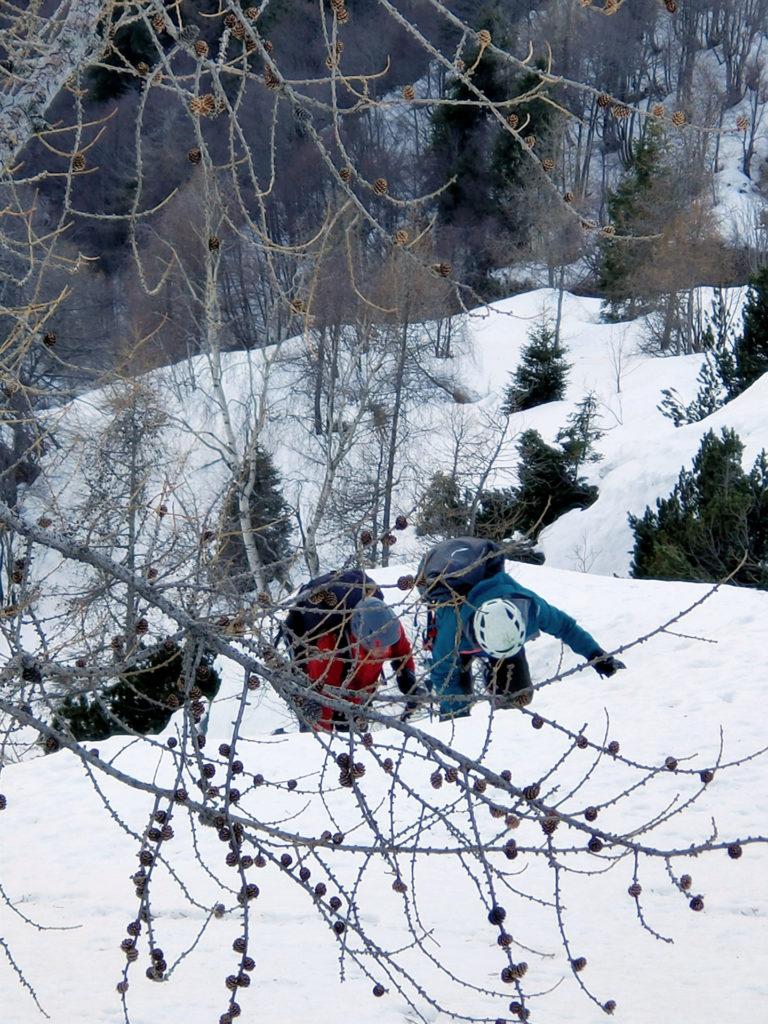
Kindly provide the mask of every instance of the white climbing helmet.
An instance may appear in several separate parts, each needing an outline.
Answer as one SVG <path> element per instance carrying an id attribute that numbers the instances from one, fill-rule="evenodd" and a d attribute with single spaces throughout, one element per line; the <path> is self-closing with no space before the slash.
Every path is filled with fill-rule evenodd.
<path id="1" fill-rule="evenodd" d="M 475 613 L 473 620 L 474 633 L 480 647 L 490 656 L 501 659 L 510 658 L 520 651 L 526 639 L 526 623 L 524 613 L 518 604 L 505 598 L 493 598 L 481 604 Z"/>

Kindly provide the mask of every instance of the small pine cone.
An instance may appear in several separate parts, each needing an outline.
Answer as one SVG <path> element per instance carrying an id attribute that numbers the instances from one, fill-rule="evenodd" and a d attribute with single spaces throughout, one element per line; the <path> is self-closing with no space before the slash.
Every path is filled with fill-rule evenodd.
<path id="1" fill-rule="evenodd" d="M 245 938 L 241 936 L 235 939 L 232 947 L 234 951 L 241 954 L 245 952 L 247 946 Z"/>
<path id="2" fill-rule="evenodd" d="M 505 826 L 510 829 L 517 829 L 520 824 L 520 819 L 516 815 L 512 814 L 507 814 L 505 818 Z"/>
<path id="3" fill-rule="evenodd" d="M 373 541 L 373 537 L 372 533 L 368 530 L 362 530 L 359 535 L 359 540 L 362 546 L 366 546 L 370 545 Z"/>
<path id="4" fill-rule="evenodd" d="M 352 768 L 352 775 L 354 779 L 362 778 L 365 774 L 366 770 L 365 765 L 361 762 L 356 762 Z M 291 788 L 290 782 L 288 787 Z M 296 784 L 294 781 L 294 788 Z"/>
<path id="5" fill-rule="evenodd" d="M 259 8 L 251 6 L 245 9 L 245 14 L 248 19 L 254 21 L 258 18 L 259 12 Z"/>
<path id="6" fill-rule="evenodd" d="M 409 239 L 409 234 L 407 230 L 403 229 L 398 229 L 395 233 L 394 237 L 394 241 L 396 245 L 401 246 L 406 245 Z"/>
<path id="7" fill-rule="evenodd" d="M 233 760 L 231 767 L 231 771 L 233 775 L 237 775 L 242 774 L 244 770 L 244 766 L 241 760 Z M 296 784 L 295 780 L 289 780 L 288 784 L 288 788 L 291 789 L 295 788 Z"/>
<path id="8" fill-rule="evenodd" d="M 611 1015 L 615 1012 L 616 1007 L 617 1003 L 613 1000 L 607 1000 L 603 1005 L 603 1009 L 606 1014 Z"/>
<path id="9" fill-rule="evenodd" d="M 575 197 L 572 191 L 568 190 L 563 194 L 563 198 L 564 202 L 568 203 L 572 203 Z"/>
<path id="10" fill-rule="evenodd" d="M 678 7 L 677 0 L 664 0 L 665 6 L 667 11 L 671 14 L 676 14 Z"/>
<path id="11" fill-rule="evenodd" d="M 406 85 L 402 91 L 403 98 L 408 101 L 412 101 L 416 98 L 416 93 L 413 85 Z"/>
<path id="12" fill-rule="evenodd" d="M 435 770 L 430 776 L 430 783 L 433 789 L 440 789 L 443 784 L 443 778 L 442 774 L 439 770 Z"/>
<path id="13" fill-rule="evenodd" d="M 225 1012 L 220 1016 L 219 1020 L 219 1024 L 233 1024 L 233 1018 L 230 1012 Z"/>
<path id="14" fill-rule="evenodd" d="M 219 237 L 213 235 L 208 238 L 208 249 L 212 252 L 216 252 L 220 250 L 221 243 Z"/>
<path id="15" fill-rule="evenodd" d="M 321 898 L 327 893 L 327 888 L 324 883 L 320 882 L 315 885 L 314 889 L 314 893 L 316 897 Z"/>
<path id="16" fill-rule="evenodd" d="M 506 910 L 502 906 L 494 905 L 491 908 L 488 914 L 488 921 L 493 925 L 502 925 L 506 917 Z"/>
<path id="17" fill-rule="evenodd" d="M 178 709 L 180 706 L 180 700 L 176 694 L 172 694 L 166 699 L 165 704 L 166 708 L 173 711 Z"/>
<path id="18" fill-rule="evenodd" d="M 456 783 L 459 778 L 459 772 L 457 768 L 453 767 L 450 767 L 446 769 L 445 776 L 447 783 Z"/>
<path id="19" fill-rule="evenodd" d="M 174 798 L 175 802 L 180 803 L 184 803 L 188 799 L 188 795 L 187 791 L 183 788 L 178 788 L 174 793 Z"/>
<path id="20" fill-rule="evenodd" d="M 545 172 L 550 172 L 554 169 L 555 165 L 555 161 L 551 158 L 544 158 L 542 161 L 542 166 Z"/>
<path id="21" fill-rule="evenodd" d="M 514 130 L 518 127 L 519 123 L 519 115 L 511 111 L 506 117 L 506 122 L 507 126 Z"/>
<path id="22" fill-rule="evenodd" d="M 686 124 L 686 115 L 684 111 L 680 110 L 675 110 L 672 116 L 672 122 L 676 127 L 680 127 Z"/>
<path id="23" fill-rule="evenodd" d="M 334 845 L 338 846 L 342 844 L 344 840 L 344 833 L 338 832 L 332 835 L 332 841 Z"/>
<path id="24" fill-rule="evenodd" d="M 540 794 L 540 788 L 539 784 L 533 784 L 523 788 L 523 796 L 528 801 L 536 800 Z"/>
<path id="25" fill-rule="evenodd" d="M 636 899 L 640 896 L 642 892 L 642 888 L 640 884 L 634 881 L 628 888 L 628 894 L 632 897 Z"/>
<path id="26" fill-rule="evenodd" d="M 706 769 L 700 772 L 700 779 L 705 785 L 709 783 L 713 780 L 714 776 L 714 771 Z"/>
<path id="27" fill-rule="evenodd" d="M 396 517 L 395 522 L 395 529 L 400 531 L 405 530 L 408 526 L 408 521 L 405 515 L 400 514 Z"/>
<path id="28" fill-rule="evenodd" d="M 511 945 L 513 940 L 510 934 L 502 930 L 499 934 L 497 938 L 497 944 L 502 948 L 509 948 Z"/>
<path id="29" fill-rule="evenodd" d="M 230 12 L 224 17 L 224 25 L 230 30 L 234 28 L 237 22 L 235 14 Z"/>
<path id="30" fill-rule="evenodd" d="M 280 858 L 280 862 L 283 868 L 289 868 L 293 861 L 292 856 L 286 852 L 282 854 Z"/>
<path id="31" fill-rule="evenodd" d="M 341 907 L 342 903 L 341 899 L 337 896 L 333 896 L 329 901 L 329 906 L 332 911 L 337 912 Z"/>
<path id="32" fill-rule="evenodd" d="M 598 815 L 598 811 L 597 808 L 593 806 L 590 806 L 585 809 L 584 814 L 585 819 L 590 822 L 595 821 Z"/>
<path id="33" fill-rule="evenodd" d="M 485 779 L 476 779 L 473 784 L 473 791 L 479 794 L 481 794 L 485 792 L 487 788 L 487 783 Z"/>
<path id="34" fill-rule="evenodd" d="M 346 8 L 340 8 L 336 14 L 337 20 L 339 24 L 343 25 L 348 22 L 350 17 L 349 13 Z"/>
<path id="35" fill-rule="evenodd" d="M 559 816 L 555 814 L 551 814 L 544 817 L 541 822 L 542 829 L 545 835 L 552 835 L 557 828 L 560 822 Z"/>
<path id="36" fill-rule="evenodd" d="M 225 984 L 227 988 L 231 991 L 235 991 L 237 988 L 237 977 L 234 975 L 229 975 L 225 980 Z"/>
<path id="37" fill-rule="evenodd" d="M 156 33 L 161 33 L 166 31 L 166 25 L 165 20 L 163 16 L 158 14 L 153 17 L 151 22 L 152 26 Z"/>
<path id="38" fill-rule="evenodd" d="M 571 966 L 574 972 L 578 973 L 582 971 L 586 967 L 587 963 L 587 959 L 584 957 L 579 957 L 571 959 Z"/>
<path id="39" fill-rule="evenodd" d="M 135 625 L 135 629 L 136 633 L 142 635 L 147 633 L 149 629 L 149 624 L 147 619 L 142 617 L 138 619 Z"/>
<path id="40" fill-rule="evenodd" d="M 346 183 L 350 182 L 352 180 L 353 174 L 352 168 L 348 166 L 345 166 L 339 169 L 339 176 L 342 181 Z"/>
<path id="41" fill-rule="evenodd" d="M 129 962 L 134 962 L 138 960 L 139 954 L 139 950 L 133 948 L 126 951 L 126 957 Z"/>
<path id="42" fill-rule="evenodd" d="M 544 724 L 543 718 L 537 713 L 532 716 L 531 723 L 532 727 L 537 730 L 542 728 Z"/>
<path id="43" fill-rule="evenodd" d="M 670 771 L 674 771 L 678 768 L 678 763 L 677 759 L 671 756 L 667 756 L 665 760 L 665 768 Z"/>
<path id="44" fill-rule="evenodd" d="M 245 27 L 241 21 L 237 21 L 235 25 L 232 30 L 232 34 L 235 39 L 242 41 L 245 36 Z"/>
<path id="45" fill-rule="evenodd" d="M 193 147 L 188 151 L 187 155 L 188 161 L 194 165 L 201 163 L 202 154 L 201 150 L 197 147 Z"/>
<path id="46" fill-rule="evenodd" d="M 146 571 L 146 575 L 147 579 L 152 580 L 157 578 L 158 572 L 156 568 L 152 567 L 148 567 Z"/>
<path id="47" fill-rule="evenodd" d="M 536 143 L 536 137 L 532 135 L 528 135 L 523 140 L 526 146 L 531 149 L 535 147 Z"/>
<path id="48" fill-rule="evenodd" d="M 135 948 L 136 943 L 134 938 L 126 938 L 121 941 L 120 947 L 122 951 L 127 953 L 130 950 Z"/>
<path id="49" fill-rule="evenodd" d="M 152 827 L 147 830 L 147 839 L 151 842 L 159 842 L 162 838 L 160 830 L 155 827 Z"/>
<path id="50" fill-rule="evenodd" d="M 506 842 L 504 848 L 504 854 L 507 859 L 512 860 L 516 858 L 518 854 L 516 841 L 510 838 Z"/>
<path id="51" fill-rule="evenodd" d="M 610 95 L 606 93 L 601 93 L 598 97 L 597 102 L 598 106 L 604 109 L 610 107 L 612 103 L 612 100 Z"/>
<path id="52" fill-rule="evenodd" d="M 505 769 L 500 772 L 500 777 L 507 783 L 511 783 L 511 779 L 512 777 L 510 769 Z"/>
<path id="53" fill-rule="evenodd" d="M 616 104 L 611 109 L 612 115 L 617 119 L 625 119 L 630 117 L 631 111 L 628 106 L 621 104 Z"/>
<path id="54" fill-rule="evenodd" d="M 466 69 L 466 65 L 464 60 L 460 58 L 455 60 L 454 65 L 456 72 L 461 73 Z"/>
<path id="55" fill-rule="evenodd" d="M 502 819 L 505 815 L 504 808 L 494 805 L 489 808 L 489 812 L 492 818 L 497 819 Z"/>
<path id="56" fill-rule="evenodd" d="M 736 118 L 736 125 L 738 130 L 744 133 L 746 133 L 749 127 L 749 121 L 747 117 L 741 115 Z"/>
<path id="57" fill-rule="evenodd" d="M 380 997 L 385 996 L 386 990 L 382 984 L 376 983 L 373 988 L 372 992 L 375 997 Z"/>
<path id="58" fill-rule="evenodd" d="M 52 520 L 46 516 L 42 516 L 38 519 L 37 524 L 43 529 L 48 529 L 52 524 Z"/>
<path id="59" fill-rule="evenodd" d="M 662 104 L 655 104 L 651 109 L 651 113 L 655 118 L 662 119 L 665 117 L 666 110 Z"/>
<path id="60" fill-rule="evenodd" d="M 230 851 L 227 855 L 225 859 L 226 864 L 231 867 L 235 867 L 238 866 L 239 860 L 238 854 L 234 851 Z"/>
<path id="61" fill-rule="evenodd" d="M 121 635 L 117 635 L 112 638 L 110 644 L 112 649 L 116 651 L 122 650 L 124 643 L 124 639 Z"/>
<path id="62" fill-rule="evenodd" d="M 392 533 L 388 533 L 382 537 L 382 544 L 390 547 L 394 545 L 397 541 L 396 536 Z"/>
<path id="63" fill-rule="evenodd" d="M 116 988 L 117 992 L 122 995 L 128 992 L 129 984 L 127 980 L 123 980 L 117 983 Z"/>
<path id="64" fill-rule="evenodd" d="M 343 788 L 352 788 L 353 784 L 353 777 L 351 772 L 344 768 L 339 775 L 339 785 Z"/>
<path id="65" fill-rule="evenodd" d="M 601 839 L 596 836 L 592 836 L 589 841 L 587 845 L 590 852 L 594 853 L 598 853 L 602 851 L 603 847 L 603 843 Z"/>
<path id="66" fill-rule="evenodd" d="M 684 891 L 689 891 L 692 885 L 692 877 L 688 874 L 683 874 L 680 878 L 679 882 L 680 888 Z"/>
<path id="67" fill-rule="evenodd" d="M 167 824 L 162 827 L 160 831 L 162 841 L 168 841 L 174 837 L 174 829 L 169 825 Z"/>
<path id="68" fill-rule="evenodd" d="M 386 179 L 382 177 L 375 179 L 373 186 L 374 194 L 378 196 L 385 196 L 388 191 L 388 183 Z"/>
<path id="69" fill-rule="evenodd" d="M 509 984 L 515 982 L 515 976 L 512 968 L 508 966 L 502 969 L 500 976 L 502 982 Z"/>
<path id="70" fill-rule="evenodd" d="M 269 67 L 265 67 L 263 74 L 264 82 L 267 88 L 273 90 L 278 88 L 280 84 L 280 80 Z"/>
<path id="71" fill-rule="evenodd" d="M 440 276 L 446 278 L 450 277 L 453 269 L 451 264 L 447 262 L 441 262 L 433 266 L 434 271 Z"/>
<path id="72" fill-rule="evenodd" d="M 255 961 L 251 957 L 247 956 L 242 959 L 242 969 L 245 971 L 253 971 L 255 967 Z"/>
<path id="73" fill-rule="evenodd" d="M 60 747 L 59 741 L 53 736 L 48 736 L 45 741 L 44 745 L 44 749 L 46 753 L 53 753 L 58 751 Z"/>
<path id="74" fill-rule="evenodd" d="M 479 46 L 483 49 L 487 48 L 491 42 L 491 34 L 489 30 L 485 29 L 481 29 L 477 35 L 477 39 Z"/>
<path id="75" fill-rule="evenodd" d="M 394 761 L 388 757 L 382 760 L 381 766 L 385 773 L 390 774 L 393 772 L 394 766 Z"/>
<path id="76" fill-rule="evenodd" d="M 607 750 L 610 754 L 615 756 L 619 753 L 620 747 L 619 742 L 615 740 L 610 741 L 607 747 Z"/>
<path id="77" fill-rule="evenodd" d="M 144 76 L 149 72 L 149 65 L 143 61 L 139 61 L 136 66 L 136 70 L 138 74 Z"/>
<path id="78" fill-rule="evenodd" d="M 194 43 L 193 48 L 194 52 L 198 58 L 203 59 L 208 56 L 209 48 L 208 43 L 203 40 L 198 40 Z"/>
<path id="79" fill-rule="evenodd" d="M 601 234 L 607 237 L 611 237 L 615 235 L 615 226 L 612 224 L 606 224 L 601 227 Z"/>
<path id="80" fill-rule="evenodd" d="M 738 859 L 742 856 L 743 850 L 741 845 L 737 842 L 729 845 L 727 849 L 728 856 L 732 859 Z"/>
<path id="81" fill-rule="evenodd" d="M 166 811 L 162 810 L 158 810 L 154 812 L 153 817 L 155 821 L 162 825 L 167 821 L 168 815 Z"/>
<path id="82" fill-rule="evenodd" d="M 333 927 L 334 932 L 338 935 L 342 935 L 346 929 L 345 923 L 338 920 L 334 922 Z"/>
<path id="83" fill-rule="evenodd" d="M 406 892 L 408 887 L 399 877 L 392 884 L 392 889 L 396 892 L 401 894 Z"/>

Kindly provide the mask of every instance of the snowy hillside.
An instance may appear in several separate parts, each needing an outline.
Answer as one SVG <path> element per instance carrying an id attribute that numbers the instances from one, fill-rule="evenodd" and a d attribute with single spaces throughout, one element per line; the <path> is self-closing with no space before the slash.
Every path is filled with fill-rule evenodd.
<path id="1" fill-rule="evenodd" d="M 710 837 L 714 826 L 722 842 L 764 831 L 768 757 L 717 773 L 709 786 L 701 787 L 698 770 L 748 755 L 768 742 L 760 708 L 768 681 L 763 653 L 768 594 L 725 587 L 685 619 L 623 655 L 628 668 L 610 681 L 588 670 L 541 689 L 531 709 L 487 715 L 482 706 L 456 728 L 420 721 L 419 726 L 471 757 L 490 742 L 483 761 L 493 772 L 509 767 L 514 784 L 535 781 L 570 747 L 571 752 L 542 784 L 548 801 L 564 810 L 604 804 L 597 825 L 611 833 L 652 821 L 697 794 L 697 802 L 646 837 L 651 845 L 679 850 Z M 0 906 L 0 932 L 54 1024 L 113 1024 L 124 1017 L 116 990 L 126 959 L 119 947 L 137 907 L 130 876 L 136 869 L 137 836 L 145 829 L 152 799 L 98 772 L 96 785 L 78 758 L 64 752 L 4 769 L 2 780 L 9 804 L 0 817 L 0 871 L 6 903 Z M 620 858 L 606 875 L 610 854 L 562 854 L 564 864 L 599 873 L 563 875 L 565 923 L 573 955 L 588 958 L 583 980 L 601 1001 L 617 1001 L 616 1019 L 642 1024 L 725 1016 L 757 1022 L 768 999 L 765 922 L 768 899 L 768 850 L 746 845 L 741 860 L 730 860 L 723 849 L 691 861 L 675 856 L 670 870 L 693 875 L 692 893 L 704 895 L 704 913 L 693 913 L 661 863 L 641 861 L 642 910 L 649 927 L 675 942 L 662 941 L 643 930 L 627 888 L 633 880 L 632 857 Z M 329 895 L 350 889 L 363 862 L 359 855 L 323 847 L 303 855 L 313 874 L 307 885 L 297 881 L 298 862 L 287 871 L 274 864 L 247 872 L 262 890 L 251 914 L 252 983 L 238 995 L 243 1020 L 334 1022 L 351 1014 L 362 1024 L 392 1024 L 417 1018 L 370 958 L 368 978 L 343 957 L 344 984 L 339 980 L 341 945 L 314 909 L 310 886 L 327 881 Z M 140 961 L 131 969 L 127 1003 L 132 1024 L 217 1021 L 229 997 L 223 981 L 239 960 L 230 947 L 241 931 L 233 875 L 214 831 L 196 826 L 194 848 L 188 815 L 178 809 L 172 819 L 176 835 L 164 848 L 190 904 L 161 864 L 153 873 L 154 940 L 174 970 L 163 985 L 145 979 L 146 937 L 139 939 Z M 504 961 L 476 888 L 454 857 L 436 855 L 397 859 L 409 893 L 394 894 L 389 876 L 374 864 L 359 880 L 354 906 L 369 939 L 391 950 L 411 943 L 408 924 L 416 895 L 428 954 L 477 989 L 459 986 L 415 949 L 403 961 L 435 999 L 471 1019 L 512 1020 L 498 975 Z M 337 786 L 322 745 L 309 735 L 269 736 L 282 714 L 262 689 L 250 698 L 237 751 L 246 766 L 239 812 L 296 834 L 342 830 L 351 844 L 367 842 L 354 796 Z M 524 823 L 514 834 L 521 851 L 499 900 L 506 905 L 516 958 L 527 960 L 532 1021 L 589 1024 L 603 1017 L 570 975 L 551 906 L 553 877 L 543 858 L 523 851 L 543 848 L 540 828 Z M 619 580 L 528 566 L 515 568 L 523 582 L 574 613 L 607 647 L 629 644 L 704 595 L 704 586 Z M 398 757 L 398 735 L 378 729 L 372 751 L 358 750 L 368 770 L 360 786 L 386 837 L 412 821 L 407 799 L 389 806 L 390 777 L 378 766 L 386 753 Z M 178 762 L 160 739 L 153 745 L 117 739 L 97 744 L 101 767 L 173 786 Z M 34 1003 L 1 955 L 2 1024 L 27 1024 L 39 1018 Z M 212 760 L 217 744 L 230 738 L 240 684 L 232 672 L 214 708 L 208 736 Z M 622 744 L 617 758 L 576 749 L 549 725 L 531 730 L 531 710 L 599 744 L 614 738 Z M 529 646 L 534 676 L 545 680 L 557 667 L 560 645 L 544 637 Z M 627 800 L 611 803 L 638 775 L 623 759 L 661 767 L 669 754 L 678 758 L 679 770 L 656 773 Z M 419 789 L 432 769 L 428 763 L 405 759 L 406 778 Z M 477 824 L 487 843 L 500 834 L 499 825 L 480 806 Z M 451 835 L 437 822 L 426 836 L 435 851 L 451 844 Z M 568 830 L 559 843 L 583 850 L 586 835 Z M 448 1020 L 416 996 L 425 1021 Z M 447 784 L 433 798 L 447 808 L 457 791 Z M 224 894 L 194 851 L 233 888 Z M 210 919 L 210 907 L 223 898 L 228 909 L 222 919 Z M 325 802 L 316 795 L 318 771 L 327 773 Z M 375 980 L 391 990 L 380 1000 L 370 994 Z M 464 816 L 460 801 L 453 814 L 457 826 Z M 335 739 L 330 752 L 345 750 L 345 741 Z M 267 781 L 254 789 L 255 772 Z"/>

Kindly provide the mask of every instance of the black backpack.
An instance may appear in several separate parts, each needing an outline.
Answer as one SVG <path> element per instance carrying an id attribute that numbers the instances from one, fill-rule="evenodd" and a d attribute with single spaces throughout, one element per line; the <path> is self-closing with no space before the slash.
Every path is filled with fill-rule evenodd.
<path id="1" fill-rule="evenodd" d="M 333 632 L 340 636 L 350 619 L 352 610 L 366 597 L 374 597 L 384 600 L 384 595 L 374 580 L 361 570 L 328 573 L 309 582 L 300 588 L 293 606 L 289 611 L 281 630 L 290 647 L 309 643 L 326 633 Z"/>
<path id="2" fill-rule="evenodd" d="M 503 571 L 505 557 L 502 548 L 494 541 L 473 537 L 459 537 L 445 540 L 432 548 L 422 557 L 417 574 L 417 584 L 422 598 L 431 605 L 454 599 L 457 595 L 466 596 L 473 587 L 482 580 Z"/>

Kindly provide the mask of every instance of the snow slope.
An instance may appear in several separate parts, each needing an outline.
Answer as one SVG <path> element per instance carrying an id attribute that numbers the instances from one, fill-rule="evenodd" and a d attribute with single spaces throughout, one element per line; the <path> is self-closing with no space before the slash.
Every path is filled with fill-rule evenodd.
<path id="1" fill-rule="evenodd" d="M 54 1024 L 113 1024 L 124 1019 L 116 986 L 126 959 L 118 947 L 137 906 L 129 876 L 135 871 L 138 840 L 153 807 L 149 797 L 98 774 L 98 790 L 74 756 L 62 753 L 5 768 L 1 780 L 9 805 L 0 815 L 0 878 L 8 903 L 0 903 L 0 932 Z M 625 857 L 609 873 L 564 875 L 565 920 L 573 954 L 588 957 L 584 979 L 601 1000 L 617 1000 L 617 1018 L 636 1024 L 725 1018 L 757 1022 L 768 1002 L 768 849 L 750 844 L 737 862 L 720 852 L 671 863 L 675 873 L 691 872 L 694 892 L 705 895 L 705 912 L 693 913 L 660 864 L 641 865 L 642 908 L 649 925 L 675 943 L 661 941 L 642 929 L 627 890 L 634 867 Z M 723 761 L 745 756 L 768 742 L 761 706 L 768 682 L 764 652 L 768 594 L 725 587 L 682 621 L 623 654 L 628 669 L 608 681 L 587 670 L 540 689 L 534 704 L 539 714 L 599 742 L 615 737 L 627 758 L 656 766 L 673 753 L 682 767 L 699 770 L 716 762 L 723 729 Z M 357 1024 L 397 1024 L 417 1018 L 369 959 L 371 978 L 346 961 L 340 986 L 340 943 L 313 909 L 312 898 L 289 871 L 270 865 L 249 871 L 262 889 L 252 915 L 253 984 L 238 997 L 245 1020 L 331 1023 L 353 1016 Z M 197 942 L 163 985 L 145 979 L 146 938 L 127 994 L 132 1024 L 210 1024 L 226 1009 L 224 978 L 237 964 L 230 945 L 240 932 L 237 903 L 200 867 L 191 840 L 189 821 L 177 811 L 167 855 L 196 904 L 191 905 L 159 866 L 153 886 L 156 939 L 170 964 Z M 349 790 L 338 790 L 331 766 L 325 804 L 314 794 L 325 751 L 311 735 L 270 736 L 270 728 L 284 717 L 274 700 L 259 690 L 248 708 L 239 749 L 249 782 L 260 771 L 268 783 L 259 789 L 244 785 L 240 808 L 299 833 L 339 828 L 363 845 L 367 836 Z M 498 978 L 504 962 L 478 892 L 451 856 L 403 858 L 399 869 L 418 898 L 428 948 L 446 967 L 483 989 L 504 990 Z M 608 648 L 628 644 L 703 596 L 703 586 L 614 579 L 543 567 L 515 566 L 520 580 L 571 612 Z M 551 909 L 508 891 L 501 896 L 515 940 L 541 952 L 515 951 L 530 964 L 526 990 L 548 994 L 531 999 L 532 1021 L 591 1024 L 605 1015 L 578 990 L 568 970 Z M 710 835 L 714 822 L 723 840 L 765 832 L 768 760 L 764 757 L 718 774 L 696 803 L 646 838 L 655 845 L 683 848 Z M 504 711 L 491 720 L 480 705 L 452 736 L 456 749 L 476 756 L 491 733 L 484 763 L 496 771 L 508 766 L 515 784 L 537 780 L 570 745 L 550 727 L 532 731 L 528 712 Z M 567 796 L 594 763 L 593 751 L 574 750 L 543 786 L 548 800 L 570 810 L 609 800 L 638 776 L 620 760 L 604 756 L 577 794 Z M 386 949 L 407 946 L 409 903 L 391 890 L 392 875 L 372 866 L 355 896 L 360 918 L 370 935 Z M 604 807 L 597 824 L 610 831 L 640 824 L 701 790 L 697 776 L 662 770 L 624 802 Z M 473 1019 L 508 1020 L 507 1000 L 455 985 L 413 951 L 404 960 L 439 1001 Z M 411 821 L 407 799 L 388 806 L 390 779 L 376 765 L 396 737 L 379 729 L 372 752 L 359 751 L 368 769 L 360 784 L 386 835 Z M 115 768 L 172 784 L 175 760 L 161 744 L 116 739 L 98 744 L 100 759 Z M 30 1024 L 39 1015 L 4 956 L 0 955 L 3 1024 Z M 551 900 L 552 876 L 541 858 L 521 853 L 508 880 L 514 889 Z M 325 869 L 311 859 L 312 883 L 327 880 L 330 895 L 354 879 L 360 855 L 322 850 Z M 207 755 L 230 735 L 239 680 L 229 671 L 209 727 Z M 561 652 L 557 642 L 544 636 L 529 647 L 534 678 L 544 680 L 556 669 Z M 198 850 L 219 876 L 228 879 L 225 850 L 211 829 L 196 827 Z M 437 796 L 427 787 L 430 763 L 412 762 L 405 770 L 409 781 L 447 803 L 455 791 L 446 784 Z M 541 831 L 525 824 L 514 834 L 520 846 L 542 847 Z M 580 854 L 561 858 L 572 867 L 603 868 L 603 857 Z M 229 910 L 198 936 L 213 903 L 223 898 Z M 483 837 L 498 836 L 499 825 L 488 815 L 477 819 Z M 450 741 L 450 726 L 421 722 L 426 731 Z M 439 824 L 428 835 L 436 848 L 450 839 Z M 371 996 L 373 980 L 382 980 L 391 991 L 381 1000 Z M 449 1020 L 421 1003 L 425 1021 Z M 397 570 L 377 574 L 383 584 L 393 584 Z M 584 832 L 573 835 L 574 845 L 583 849 Z M 565 651 L 565 668 L 577 661 Z"/>

